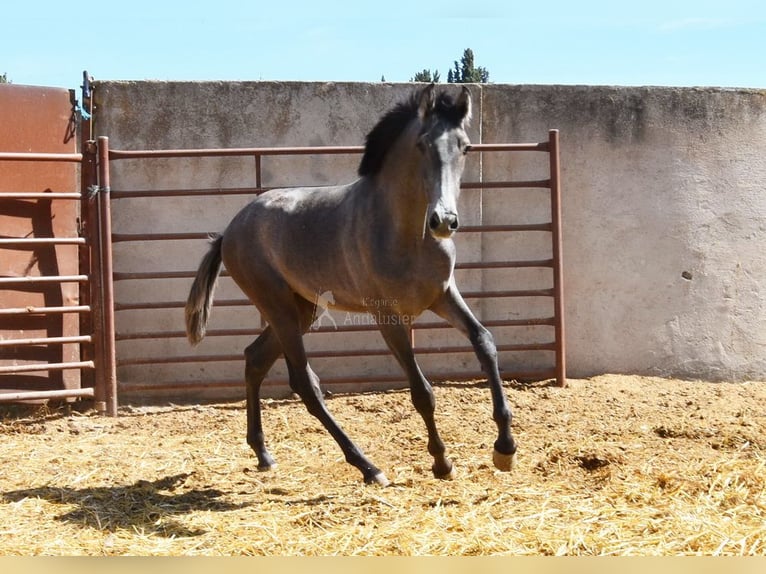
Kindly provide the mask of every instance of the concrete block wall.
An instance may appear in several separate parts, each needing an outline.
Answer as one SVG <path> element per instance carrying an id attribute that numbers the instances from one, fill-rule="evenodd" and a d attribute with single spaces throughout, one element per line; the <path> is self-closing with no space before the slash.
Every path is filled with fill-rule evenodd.
<path id="1" fill-rule="evenodd" d="M 766 309 L 761 286 L 766 276 L 766 193 L 766 94 L 753 90 L 492 85 L 472 86 L 475 113 L 470 135 L 474 143 L 543 141 L 552 127 L 561 131 L 568 375 L 575 378 L 614 372 L 729 380 L 766 378 Z M 141 149 L 324 145 L 361 145 L 367 132 L 387 109 L 412 91 L 412 84 L 387 84 L 246 82 L 106 82 L 96 84 L 96 129 L 115 149 Z M 112 189 L 220 188 L 255 185 L 251 158 L 191 160 L 126 160 L 112 163 Z M 113 202 L 114 233 L 221 230 L 249 196 L 223 198 L 125 199 Z M 532 222 L 547 217 L 547 198 L 526 191 L 506 192 L 464 192 L 460 218 L 469 223 Z M 340 184 L 354 180 L 359 156 L 336 156 L 320 158 L 264 158 L 264 185 Z M 115 269 L 125 271 L 194 269 L 207 246 L 201 241 L 115 244 Z M 525 179 L 547 176 L 546 154 L 486 154 L 471 156 L 464 179 Z M 511 259 L 521 250 L 531 259 L 548 244 L 538 237 L 464 237 L 457 241 L 461 261 Z M 242 377 L 242 363 L 120 368 L 119 380 L 161 377 L 190 381 L 214 368 L 223 380 Z M 513 288 L 544 279 L 545 270 L 517 272 L 461 272 L 459 279 L 463 290 Z M 127 280 L 116 285 L 117 301 L 185 299 L 190 280 L 163 280 L 150 287 Z M 182 310 L 117 314 L 118 328 L 124 331 L 183 328 Z M 390 357 L 372 357 L 351 362 L 326 360 L 314 368 L 340 374 L 398 374 L 398 367 Z M 121 342 L 117 354 L 190 354 L 185 340 Z M 473 302 L 472 307 L 485 319 L 539 312 L 532 301 Z M 255 310 L 216 308 L 210 328 L 250 326 L 259 320 Z M 197 352 L 238 354 L 249 341 L 228 337 L 205 340 Z M 348 334 L 348 345 L 382 347 L 378 334 Z M 459 356 L 453 365 L 423 363 L 426 371 L 457 369 L 474 358 Z M 235 285 L 225 278 L 216 297 L 240 298 Z M 434 332 L 434 340 L 454 344 L 460 337 Z M 527 366 L 535 367 L 551 358 L 529 356 Z M 321 335 L 306 338 L 309 346 L 324 346 Z M 507 368 L 519 355 L 502 355 Z M 280 361 L 273 375 L 285 375 Z"/>

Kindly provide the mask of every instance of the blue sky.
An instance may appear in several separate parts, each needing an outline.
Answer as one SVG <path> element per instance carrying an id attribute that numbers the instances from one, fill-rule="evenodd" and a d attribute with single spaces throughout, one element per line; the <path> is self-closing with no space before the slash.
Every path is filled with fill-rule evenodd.
<path id="1" fill-rule="evenodd" d="M 461 0 L 293 1 L 233 0 L 168 2 L 139 0 L 91 2 L 44 1 L 6 2 L 0 12 L 0 70 L 14 83 L 77 88 L 84 68 L 97 79 L 379 81 L 406 81 L 422 68 L 438 69 L 445 81 L 448 70 L 468 46 L 474 51 L 477 64 L 488 68 L 492 83 L 552 84 L 710 86 L 766 88 L 766 3 L 761 0 L 647 0 L 571 1 Z"/>

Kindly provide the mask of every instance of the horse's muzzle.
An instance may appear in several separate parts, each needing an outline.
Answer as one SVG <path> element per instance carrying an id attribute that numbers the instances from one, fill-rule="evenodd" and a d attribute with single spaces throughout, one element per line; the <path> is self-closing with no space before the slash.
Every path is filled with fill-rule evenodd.
<path id="1" fill-rule="evenodd" d="M 434 211 L 429 218 L 429 227 L 433 236 L 440 238 L 449 238 L 458 230 L 459 226 L 458 214 L 451 212 L 446 212 L 441 215 L 438 211 Z"/>

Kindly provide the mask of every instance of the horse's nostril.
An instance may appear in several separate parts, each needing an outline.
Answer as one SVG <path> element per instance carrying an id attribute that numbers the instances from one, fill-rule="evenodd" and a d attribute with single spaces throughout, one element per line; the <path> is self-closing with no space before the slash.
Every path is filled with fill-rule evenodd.
<path id="1" fill-rule="evenodd" d="M 454 217 L 451 221 L 449 226 L 450 230 L 455 231 L 459 228 L 459 222 L 457 217 Z"/>
<path id="2" fill-rule="evenodd" d="M 435 211 L 431 216 L 429 220 L 429 225 L 432 230 L 436 230 L 439 226 L 441 222 L 441 220 L 439 216 Z"/>

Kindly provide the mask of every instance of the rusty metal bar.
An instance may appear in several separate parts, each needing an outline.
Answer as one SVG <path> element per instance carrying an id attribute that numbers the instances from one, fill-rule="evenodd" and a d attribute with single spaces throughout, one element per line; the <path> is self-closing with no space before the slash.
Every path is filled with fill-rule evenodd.
<path id="1" fill-rule="evenodd" d="M 85 144 L 89 151 L 88 156 L 87 168 L 89 181 L 88 193 L 84 195 L 85 231 L 90 247 L 89 261 L 82 260 L 80 265 L 88 268 L 91 276 L 91 284 L 87 294 L 92 310 L 90 317 L 90 328 L 96 336 L 92 347 L 88 351 L 95 364 L 95 369 L 93 381 L 94 389 L 94 407 L 100 413 L 104 415 L 107 411 L 107 400 L 106 379 L 104 359 L 105 354 L 104 349 L 105 341 L 103 336 L 104 316 L 104 303 L 102 295 L 102 285 L 104 278 L 101 233 L 101 224 L 99 214 L 98 158 L 96 142 L 89 139 Z"/>
<path id="2" fill-rule="evenodd" d="M 0 374 L 17 373 L 43 371 L 55 371 L 73 369 L 94 368 L 94 364 L 93 361 L 78 361 L 74 362 L 54 363 L 31 364 L 25 365 L 16 365 L 0 366 Z"/>
<path id="3" fill-rule="evenodd" d="M 109 150 L 109 159 L 115 160 L 120 159 L 152 159 L 175 158 L 214 157 L 266 156 L 275 155 L 313 155 L 317 154 L 330 155 L 361 153 L 365 150 L 363 146 L 307 146 L 303 147 L 271 147 L 239 148 L 183 149 L 147 150 Z"/>
<path id="4" fill-rule="evenodd" d="M 15 346 L 43 345 L 44 344 L 57 344 L 76 343 L 91 342 L 92 338 L 90 335 L 81 335 L 79 336 L 45 337 L 18 339 L 0 339 L 0 347 Z"/>
<path id="5" fill-rule="evenodd" d="M 101 336 L 103 340 L 103 355 L 104 397 L 107 415 L 117 416 L 117 387 L 116 364 L 115 322 L 114 309 L 113 272 L 111 232 L 110 179 L 109 159 L 110 155 L 108 137 L 100 136 L 98 140 L 99 210 L 99 236 L 101 247 L 101 302 L 103 329 Z"/>
<path id="6" fill-rule="evenodd" d="M 536 317 L 527 319 L 489 320 L 481 322 L 486 328 L 506 327 L 554 326 L 555 317 Z M 116 334 L 116 341 L 156 339 L 186 338 L 185 331 L 177 330 L 175 331 L 148 331 Z M 378 326 L 370 324 L 327 326 L 312 328 L 311 333 L 339 333 L 362 332 L 378 332 Z M 232 329 L 211 329 L 206 331 L 206 338 L 225 336 L 240 336 L 255 337 L 261 334 L 262 328 L 234 328 Z M 413 328 L 418 331 L 454 328 L 447 321 L 431 322 L 414 323 Z"/>
<path id="7" fill-rule="evenodd" d="M 554 297 L 554 288 L 546 289 L 508 290 L 486 291 L 472 291 L 462 292 L 463 298 L 481 299 L 486 298 L 501 298 L 543 297 Z M 185 301 L 161 301 L 159 302 L 115 303 L 115 311 L 161 309 L 175 309 L 184 307 Z M 250 306 L 253 304 L 247 299 L 223 299 L 214 301 L 214 307 Z M 160 274 L 147 274 L 132 273 L 128 274 L 117 274 L 115 280 L 132 279 L 146 279 L 167 278 Z M 172 278 L 180 277 L 173 274 Z"/>
<path id="8" fill-rule="evenodd" d="M 184 233 L 123 233 L 113 234 L 112 242 L 120 242 L 160 241 L 169 240 L 188 240 L 207 239 L 211 233 L 199 232 L 188 232 Z M 460 233 L 475 232 L 512 232 L 537 231 L 550 232 L 552 229 L 552 223 L 541 223 L 537 224 L 499 225 L 485 225 L 465 226 L 460 228 Z"/>
<path id="9" fill-rule="evenodd" d="M 83 305 L 72 306 L 50 307 L 36 307 L 8 308 L 0 309 L 0 316 L 16 315 L 56 314 L 77 313 L 89 313 L 91 310 L 90 306 Z"/>
<path id="10" fill-rule="evenodd" d="M 118 359 L 117 364 L 121 366 L 129 366 L 163 364 L 226 362 L 238 362 L 242 360 L 242 354 L 197 355 L 152 357 L 139 357 L 124 359 Z M 387 347 L 378 349 L 345 349 L 315 350 L 307 351 L 306 355 L 308 359 L 324 358 L 388 356 L 392 353 Z M 509 344 L 497 344 L 497 352 L 532 351 L 539 350 L 554 351 L 556 347 L 555 341 L 545 343 Z M 429 347 L 418 347 L 415 351 L 416 355 L 439 354 L 475 353 L 473 346 L 463 345 L 461 346 Z"/>
<path id="11" fill-rule="evenodd" d="M 211 379 L 194 385 L 186 381 L 167 381 L 155 383 L 120 383 L 121 390 L 128 392 L 142 392 L 180 390 L 196 387 L 208 389 L 242 387 L 245 383 L 240 379 L 223 380 L 217 379 Z M 400 383 L 405 386 L 407 381 L 404 375 L 369 375 L 367 376 L 347 376 L 325 377 L 321 380 L 323 385 L 351 385 L 385 383 Z M 502 375 L 507 378 L 512 378 L 520 380 L 543 380 L 553 378 L 556 370 L 550 369 L 542 369 L 540 370 L 515 370 L 503 371 Z M 486 375 L 481 371 L 472 371 L 447 372 L 432 377 L 433 382 L 448 381 L 486 381 Z M 268 378 L 263 383 L 264 387 L 288 386 L 288 380 L 283 378 Z"/>
<path id="12" fill-rule="evenodd" d="M 566 386 L 566 358 L 564 312 L 564 297 L 562 251 L 561 197 L 560 180 L 559 130 L 549 130 L 549 160 L 551 180 L 551 187 L 552 237 L 552 244 L 554 265 L 553 270 L 554 295 L 555 339 L 557 343 L 556 352 L 556 374 L 557 384 L 561 387 Z"/>
<path id="13" fill-rule="evenodd" d="M 331 155 L 356 154 L 364 152 L 364 146 L 295 146 L 293 147 L 265 147 L 243 148 L 215 148 L 148 150 L 119 150 L 113 149 L 109 151 L 109 159 L 149 159 L 172 158 L 216 157 L 291 155 Z M 474 144 L 469 146 L 468 152 L 497 152 L 520 151 L 549 151 L 549 142 L 535 143 Z"/>
<path id="14" fill-rule="evenodd" d="M 551 232 L 551 223 L 539 223 L 537 224 L 520 224 L 498 225 L 484 225 L 464 226 L 460 228 L 460 233 L 483 232 L 481 233 L 492 232 L 528 232 L 532 231 Z"/>
<path id="15" fill-rule="evenodd" d="M 81 397 L 90 398 L 94 396 L 94 389 L 89 387 L 87 388 L 59 390 L 35 391 L 0 391 L 0 402 L 12 402 L 32 400 L 52 399 L 73 398 Z"/>
<path id="16" fill-rule="evenodd" d="M 193 197 L 207 197 L 213 195 L 252 195 L 262 193 L 272 188 L 250 187 L 241 187 L 237 188 L 201 188 L 192 190 L 188 189 L 143 190 L 112 190 L 112 199 L 156 198 Z"/>
<path id="17" fill-rule="evenodd" d="M 471 182 L 465 182 L 461 183 L 461 189 L 499 189 L 522 188 L 546 188 L 550 187 L 550 180 L 546 179 L 541 180 L 529 180 L 507 181 L 493 181 Z"/>
<path id="18" fill-rule="evenodd" d="M 479 262 L 470 262 L 456 263 L 455 269 L 495 269 L 518 268 L 548 268 L 553 267 L 553 259 L 545 259 L 543 260 L 519 260 Z"/>

